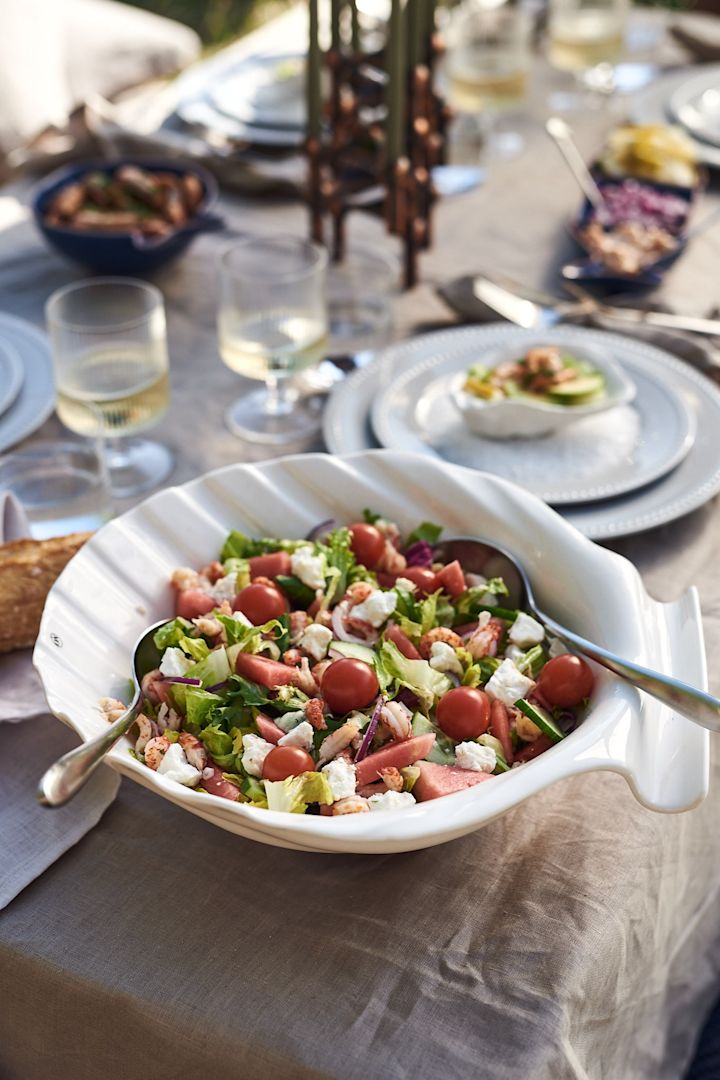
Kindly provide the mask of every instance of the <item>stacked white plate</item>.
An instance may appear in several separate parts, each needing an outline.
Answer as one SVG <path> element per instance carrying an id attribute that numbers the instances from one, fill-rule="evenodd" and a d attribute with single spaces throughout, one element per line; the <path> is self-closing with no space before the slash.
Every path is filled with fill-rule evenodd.
<path id="1" fill-rule="evenodd" d="M 699 160 L 709 167 L 720 168 L 720 64 L 704 65 L 689 76 L 686 69 L 662 76 L 634 95 L 629 102 L 630 119 L 637 124 L 675 123 L 683 127 L 694 140 Z"/>
<path id="2" fill-rule="evenodd" d="M 519 355 L 537 341 L 537 333 L 503 323 L 437 332 L 391 347 L 335 388 L 325 413 L 324 432 L 329 451 L 340 454 L 377 447 L 422 453 L 428 457 L 483 470 L 516 482 L 555 507 L 584 534 L 595 540 L 625 535 L 666 523 L 698 507 L 720 490 L 720 392 L 702 375 L 665 352 L 637 340 L 587 328 L 561 327 L 545 333 L 545 343 L 556 343 L 571 351 L 592 348 L 619 363 L 637 388 L 633 403 L 579 421 L 558 434 L 533 439 L 487 440 L 468 431 L 451 398 L 452 379 L 496 346 L 517 346 Z"/>
<path id="3" fill-rule="evenodd" d="M 43 424 L 54 409 L 55 393 L 50 349 L 45 335 L 23 320 L 0 312 L 0 453 L 26 437 Z"/>

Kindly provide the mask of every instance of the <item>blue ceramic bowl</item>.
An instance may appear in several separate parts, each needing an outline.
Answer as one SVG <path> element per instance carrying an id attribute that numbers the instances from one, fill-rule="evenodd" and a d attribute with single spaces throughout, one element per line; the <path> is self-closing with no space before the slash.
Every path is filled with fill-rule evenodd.
<path id="1" fill-rule="evenodd" d="M 177 160 L 150 161 L 121 159 L 112 162 L 104 161 L 78 163 L 55 171 L 36 185 L 31 194 L 31 205 L 37 226 L 50 245 L 66 257 L 101 273 L 141 274 L 152 271 L 182 254 L 199 232 L 221 229 L 224 225 L 223 219 L 209 212 L 218 198 L 217 182 L 208 171 L 196 165 Z M 132 164 L 153 171 L 195 175 L 203 185 L 204 193 L 196 214 L 183 226 L 162 237 L 146 237 L 126 231 L 117 233 L 75 229 L 68 227 L 49 225 L 45 219 L 51 201 L 61 188 L 91 172 L 101 172 L 111 175 L 120 167 Z"/>
<path id="2" fill-rule="evenodd" d="M 664 194 L 671 194 L 685 204 L 686 208 L 684 219 L 674 232 L 677 245 L 674 249 L 636 274 L 624 274 L 610 270 L 601 262 L 589 256 L 566 263 L 561 270 L 565 279 L 603 286 L 612 290 L 632 288 L 644 289 L 658 286 L 665 272 L 685 250 L 687 225 L 699 188 L 688 188 L 641 179 L 637 179 L 638 184 Z M 571 232 L 578 244 L 584 248 L 581 232 L 594 216 L 594 209 L 589 200 L 585 200 L 579 214 L 571 228 Z M 628 179 L 636 179 L 628 177 L 611 178 L 594 168 L 593 175 L 601 190 L 618 185 Z"/>

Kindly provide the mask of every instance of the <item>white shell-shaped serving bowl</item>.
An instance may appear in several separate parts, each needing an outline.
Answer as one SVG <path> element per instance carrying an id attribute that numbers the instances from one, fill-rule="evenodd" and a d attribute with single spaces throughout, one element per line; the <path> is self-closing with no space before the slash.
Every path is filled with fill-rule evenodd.
<path id="1" fill-rule="evenodd" d="M 424 519 L 443 523 L 446 536 L 480 534 L 515 552 L 528 568 L 542 606 L 580 633 L 630 658 L 681 676 L 699 686 L 706 687 L 704 649 L 697 599 L 693 590 L 674 604 L 659 604 L 648 597 L 632 564 L 587 540 L 538 499 L 499 478 L 409 454 L 370 450 L 343 458 L 317 454 L 296 456 L 258 465 L 232 465 L 180 487 L 164 490 L 99 530 L 67 566 L 48 596 L 34 655 L 51 710 L 87 740 L 105 727 L 96 703 L 102 695 L 125 696 L 133 643 L 147 625 L 174 612 L 169 576 L 176 566 L 199 567 L 215 557 L 231 527 L 256 535 L 301 537 L 323 519 L 349 523 L 369 506 L 408 530 Z M 117 744 L 107 759 L 113 768 L 185 809 L 239 835 L 281 847 L 330 852 L 389 853 L 432 846 L 471 832 L 561 778 L 596 769 L 612 769 L 625 775 L 639 800 L 656 810 L 673 811 L 689 808 L 705 796 L 708 780 L 708 733 L 602 672 L 598 678 L 591 712 L 574 733 L 534 761 L 475 788 L 400 811 L 331 817 L 283 814 L 234 803 L 184 788 L 133 760 L 126 743 Z"/>
<path id="2" fill-rule="evenodd" d="M 605 380 L 605 394 L 601 399 L 584 405 L 561 405 L 525 397 L 484 400 L 464 391 L 466 372 L 459 373 L 452 380 L 451 395 L 468 428 L 475 433 L 490 438 L 498 439 L 539 437 L 563 429 L 583 418 L 631 402 L 635 395 L 635 386 L 617 363 L 598 350 L 588 347 L 581 350 L 573 349 L 573 354 L 578 359 L 587 361 L 604 374 Z M 502 346 L 479 358 L 486 367 L 494 368 L 506 362 L 518 359 L 518 347 Z M 529 342 L 525 349 L 552 344 L 551 335 L 547 332 L 536 341 Z"/>

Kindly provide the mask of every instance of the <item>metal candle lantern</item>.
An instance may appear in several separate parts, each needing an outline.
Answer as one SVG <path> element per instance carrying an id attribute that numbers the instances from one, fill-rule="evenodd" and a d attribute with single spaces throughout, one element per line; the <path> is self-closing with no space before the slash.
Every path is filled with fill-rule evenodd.
<path id="1" fill-rule="evenodd" d="M 308 123 L 306 149 L 308 160 L 308 196 L 312 239 L 323 242 L 326 219 L 330 219 L 332 230 L 331 248 L 334 261 L 342 260 L 345 247 L 345 220 L 350 210 L 361 210 L 383 216 L 390 232 L 400 237 L 404 251 L 404 283 L 407 288 L 417 283 L 418 253 L 431 244 L 431 217 L 436 196 L 431 181 L 433 166 L 444 161 L 447 110 L 433 87 L 433 68 L 437 53 L 433 0 L 393 0 L 384 50 L 374 54 L 361 51 L 356 0 L 331 0 L 331 48 L 323 53 L 318 42 L 318 0 L 309 0 L 310 28 L 307 79 Z M 329 90 L 323 107 L 322 88 L 326 78 Z"/>

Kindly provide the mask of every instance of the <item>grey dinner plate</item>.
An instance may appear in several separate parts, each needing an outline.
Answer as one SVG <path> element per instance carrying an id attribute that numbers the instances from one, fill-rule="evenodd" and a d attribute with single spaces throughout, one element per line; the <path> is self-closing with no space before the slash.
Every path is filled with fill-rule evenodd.
<path id="1" fill-rule="evenodd" d="M 696 440 L 683 460 L 662 478 L 638 490 L 616 498 L 560 507 L 559 512 L 589 538 L 598 540 L 631 534 L 662 525 L 696 509 L 720 491 L 720 392 L 705 376 L 662 350 L 628 338 L 620 338 L 634 354 L 644 356 L 653 364 L 658 377 L 666 380 L 682 398 L 696 420 Z M 370 420 L 371 407 L 384 382 L 383 359 L 381 354 L 374 363 L 358 371 L 336 386 L 326 407 L 323 430 L 327 447 L 334 454 L 379 447 Z"/>

